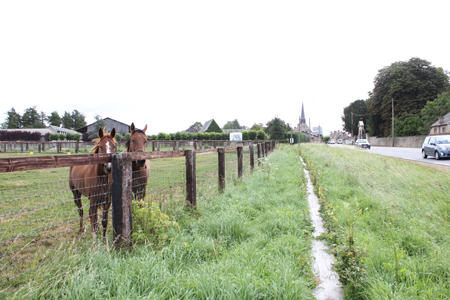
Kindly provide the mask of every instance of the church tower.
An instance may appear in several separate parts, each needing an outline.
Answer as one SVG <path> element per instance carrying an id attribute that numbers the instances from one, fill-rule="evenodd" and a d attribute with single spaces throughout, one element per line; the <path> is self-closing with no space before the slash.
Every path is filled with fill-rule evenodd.
<path id="1" fill-rule="evenodd" d="M 303 101 L 302 104 L 302 109 L 301 113 L 300 124 L 306 124 L 305 113 L 304 115 L 304 110 Z"/>

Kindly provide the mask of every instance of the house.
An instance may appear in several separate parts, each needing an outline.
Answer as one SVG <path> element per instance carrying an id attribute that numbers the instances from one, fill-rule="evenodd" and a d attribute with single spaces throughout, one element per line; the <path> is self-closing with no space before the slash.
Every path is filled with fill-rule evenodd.
<path id="1" fill-rule="evenodd" d="M 439 117 L 437 121 L 430 126 L 429 136 L 430 135 L 445 135 L 450 134 L 450 129 L 449 125 L 450 121 L 450 113 L 449 113 L 444 116 Z"/>
<path id="2" fill-rule="evenodd" d="M 105 128 L 107 132 L 111 132 L 114 127 L 116 131 L 116 133 L 120 133 L 121 135 L 125 135 L 130 132 L 131 124 L 129 125 L 107 117 L 107 118 L 102 119 L 107 122 Z M 85 126 L 76 130 L 77 132 L 82 134 L 88 132 L 95 131 L 96 127 L 95 126 L 96 122 L 93 123 Z"/>
<path id="3" fill-rule="evenodd" d="M 66 134 L 69 133 L 75 134 L 79 134 L 79 132 L 69 129 L 67 129 L 63 127 L 58 127 L 53 125 L 49 125 L 48 128 L 50 131 L 50 133 Z"/>
<path id="4" fill-rule="evenodd" d="M 336 143 L 348 144 L 351 143 L 352 139 L 351 138 L 346 132 L 337 130 L 339 131 L 334 131 L 330 133 L 330 139 L 336 141 Z"/>
<path id="5" fill-rule="evenodd" d="M 223 132 L 215 121 L 216 120 L 212 119 L 205 122 L 205 123 L 202 128 L 201 128 L 199 132 L 201 133 L 210 132 L 216 132 L 220 133 Z"/>
<path id="6" fill-rule="evenodd" d="M 55 133 L 60 134 L 66 134 L 68 133 L 79 134 L 79 133 L 73 130 L 68 129 L 51 125 L 48 126 L 50 127 L 44 128 L 30 128 L 10 129 L 4 129 L 4 131 L 10 131 L 8 132 L 16 131 L 20 131 L 34 133 L 40 133 L 41 137 L 40 141 L 45 141 L 45 137 L 47 134 L 51 134 Z"/>

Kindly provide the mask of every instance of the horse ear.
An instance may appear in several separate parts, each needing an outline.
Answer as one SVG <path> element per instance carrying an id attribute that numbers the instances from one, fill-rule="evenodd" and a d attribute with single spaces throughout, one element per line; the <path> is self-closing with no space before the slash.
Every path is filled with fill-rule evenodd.
<path id="1" fill-rule="evenodd" d="M 101 126 L 98 130 L 98 137 L 101 138 L 104 136 L 104 132 L 102 127 Z"/>
<path id="2" fill-rule="evenodd" d="M 114 126 L 110 134 L 112 138 L 114 138 L 116 134 L 116 131 Z"/>
<path id="3" fill-rule="evenodd" d="M 130 130 L 132 133 L 135 129 L 134 121 L 131 125 Z"/>
<path id="4" fill-rule="evenodd" d="M 144 134 L 145 133 L 147 129 L 147 125 L 146 124 L 143 130 Z"/>

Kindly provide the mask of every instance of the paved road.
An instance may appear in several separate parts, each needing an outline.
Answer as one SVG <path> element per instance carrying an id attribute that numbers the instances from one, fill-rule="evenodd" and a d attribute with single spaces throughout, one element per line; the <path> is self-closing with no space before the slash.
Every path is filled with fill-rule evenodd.
<path id="1" fill-rule="evenodd" d="M 422 159 L 421 148 L 414 148 L 392 147 L 373 147 L 369 150 L 365 150 L 367 149 L 362 150 L 358 149 L 358 151 L 370 151 L 370 152 L 382 155 L 401 158 L 404 159 L 417 161 L 426 163 L 437 164 L 450 167 L 450 159 L 445 159 L 437 160 L 431 156 L 426 159 Z M 333 145 L 332 146 L 355 148 L 353 146 Z"/>

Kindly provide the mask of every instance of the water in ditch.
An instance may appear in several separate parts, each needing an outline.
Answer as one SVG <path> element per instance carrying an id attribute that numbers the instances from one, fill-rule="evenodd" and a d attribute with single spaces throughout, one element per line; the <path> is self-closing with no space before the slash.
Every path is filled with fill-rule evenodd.
<path id="1" fill-rule="evenodd" d="M 312 254 L 315 260 L 314 263 L 314 270 L 316 275 L 315 280 L 317 287 L 314 292 L 316 299 L 321 300 L 334 300 L 343 299 L 343 291 L 337 273 L 331 268 L 334 261 L 334 256 L 328 253 L 327 252 L 329 248 L 322 240 L 316 238 L 325 232 L 322 219 L 319 212 L 320 205 L 317 197 L 314 192 L 314 186 L 312 185 L 308 171 L 304 169 L 305 174 L 307 179 L 308 199 L 311 217 L 314 226 Z M 305 166 L 306 166 L 302 159 L 300 159 Z"/>

